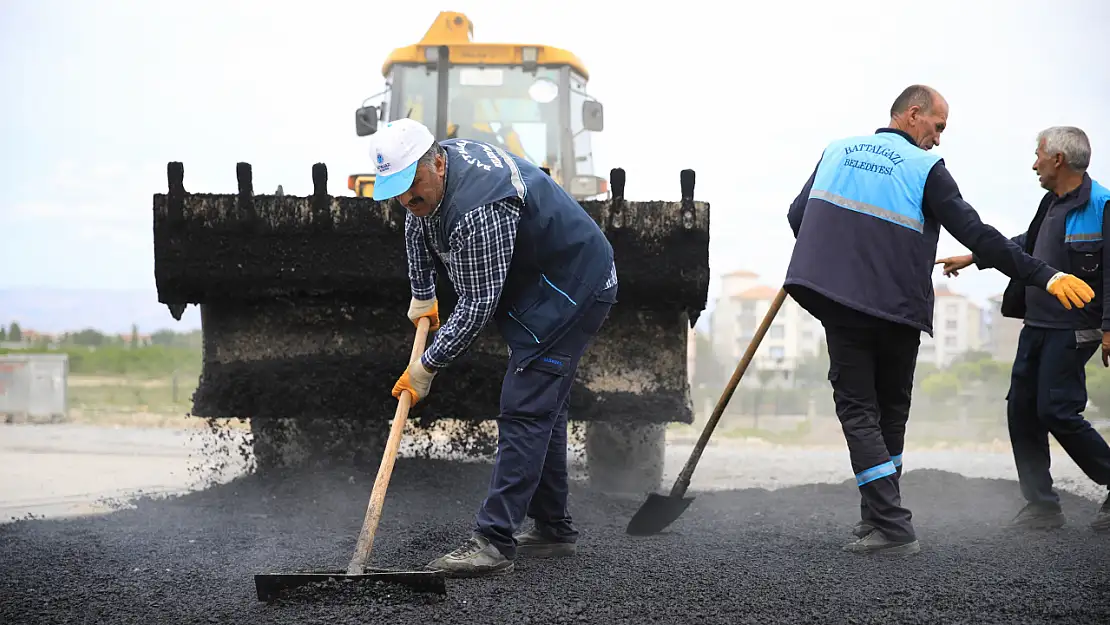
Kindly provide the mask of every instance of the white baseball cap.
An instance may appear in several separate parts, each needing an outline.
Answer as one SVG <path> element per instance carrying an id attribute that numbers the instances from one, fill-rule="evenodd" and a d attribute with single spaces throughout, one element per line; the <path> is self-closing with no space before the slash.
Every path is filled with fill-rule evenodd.
<path id="1" fill-rule="evenodd" d="M 411 187 L 419 158 L 425 154 L 434 142 L 434 137 L 427 127 L 415 120 L 403 118 L 388 123 L 376 133 L 371 153 L 375 160 L 376 172 L 372 199 L 379 201 L 395 197 L 405 192 Z"/>

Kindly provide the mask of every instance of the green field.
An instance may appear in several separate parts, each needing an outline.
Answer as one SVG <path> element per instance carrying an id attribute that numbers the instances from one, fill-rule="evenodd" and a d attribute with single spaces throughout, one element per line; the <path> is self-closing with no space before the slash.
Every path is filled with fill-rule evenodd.
<path id="1" fill-rule="evenodd" d="M 67 354 L 69 370 L 67 388 L 68 421 L 112 425 L 181 426 L 200 426 L 203 421 L 187 417 L 192 405 L 191 399 L 198 382 L 201 365 L 201 351 L 194 347 L 151 345 L 133 349 L 119 345 L 84 346 L 78 345 L 66 345 L 55 349 L 0 350 L 0 354 Z"/>

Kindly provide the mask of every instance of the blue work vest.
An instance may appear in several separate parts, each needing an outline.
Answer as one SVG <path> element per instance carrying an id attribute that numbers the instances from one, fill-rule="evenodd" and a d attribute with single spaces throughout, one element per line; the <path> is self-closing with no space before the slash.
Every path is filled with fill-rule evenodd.
<path id="1" fill-rule="evenodd" d="M 1103 241 L 1103 217 L 1106 203 L 1110 200 L 1110 191 L 1092 179 L 1091 183 L 1090 198 L 1086 204 L 1070 211 L 1066 218 L 1065 235 L 1065 242 L 1069 248 L 1079 251 L 1087 251 L 1092 248 L 1090 243 L 1100 248 Z"/>
<path id="2" fill-rule="evenodd" d="M 839 303 L 872 316 L 909 325 L 931 334 L 934 296 L 931 273 L 940 229 L 935 219 L 927 219 L 923 210 L 924 189 L 931 170 L 941 157 L 920 148 L 894 132 L 878 132 L 872 135 L 854 136 L 828 144 L 816 169 L 787 274 L 786 286 L 798 285 L 811 289 Z"/>
<path id="3" fill-rule="evenodd" d="M 895 133 L 878 133 L 873 135 L 853 137 L 833 142 L 825 149 L 810 192 L 810 198 L 823 200 L 838 207 L 867 215 L 922 233 L 924 229 L 923 201 L 925 184 L 930 170 L 941 157 L 908 143 Z"/>
<path id="4" fill-rule="evenodd" d="M 519 352 L 520 367 L 525 366 L 561 337 L 599 295 L 610 275 L 614 256 L 612 246 L 597 224 L 572 196 L 535 165 L 496 146 L 466 139 L 452 139 L 439 142 L 446 150 L 448 162 L 444 196 L 441 205 L 439 244 L 445 253 L 451 234 L 465 214 L 499 200 L 515 197 L 523 201 L 512 261 L 494 317 L 500 333 L 515 353 Z"/>
<path id="5" fill-rule="evenodd" d="M 1101 310 L 1103 285 L 1103 220 L 1106 203 L 1110 200 L 1110 191 L 1091 178 L 1088 201 L 1070 209 L 1065 218 L 1064 240 L 1055 242 L 1052 246 L 1062 245 L 1062 254 L 1051 253 L 1050 257 L 1059 270 L 1068 272 L 1086 281 L 1095 292 L 1095 298 L 1082 312 L 1059 310 L 1060 318 L 1084 317 L 1083 313 L 1091 314 L 1095 310 Z M 1000 310 L 1002 316 L 1017 319 L 1026 319 L 1029 312 L 1029 299 L 1041 297 L 1040 289 L 1032 289 L 1023 281 L 1011 278 L 1003 294 Z M 1045 195 L 1036 214 L 1024 233 L 1023 250 L 1032 257 L 1048 212 L 1056 200 L 1054 192 L 1048 191 Z"/>

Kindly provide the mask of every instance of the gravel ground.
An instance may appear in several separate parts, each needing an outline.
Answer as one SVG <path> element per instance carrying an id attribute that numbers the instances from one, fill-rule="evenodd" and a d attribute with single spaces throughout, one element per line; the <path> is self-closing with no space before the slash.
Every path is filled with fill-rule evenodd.
<path id="1" fill-rule="evenodd" d="M 87 518 L 14 522 L 0 528 L 0 622 L 16 625 L 46 623 L 419 623 L 424 622 L 543 623 L 1084 623 L 1110 623 L 1110 537 L 1092 533 L 1086 526 L 1098 504 L 1067 492 L 1063 495 L 1071 523 L 1055 533 L 1016 534 L 999 527 L 1021 505 L 1013 481 L 971 478 L 931 468 L 908 471 L 903 490 L 915 516 L 924 552 L 908 561 L 846 555 L 838 549 L 848 538 L 858 493 L 851 482 L 703 492 L 666 534 L 647 538 L 626 537 L 622 529 L 643 499 L 615 499 L 575 486 L 571 502 L 583 535 L 578 557 L 566 561 L 520 560 L 513 574 L 488 580 L 448 580 L 448 597 L 417 596 L 387 588 L 317 594 L 269 605 L 254 598 L 253 573 L 343 567 L 355 541 L 373 479 L 373 474 L 316 475 L 269 482 L 251 476 L 171 499 L 140 501 L 137 508 Z M 463 539 L 488 479 L 489 466 L 401 458 L 394 473 L 372 560 L 375 566 L 418 568 Z"/>

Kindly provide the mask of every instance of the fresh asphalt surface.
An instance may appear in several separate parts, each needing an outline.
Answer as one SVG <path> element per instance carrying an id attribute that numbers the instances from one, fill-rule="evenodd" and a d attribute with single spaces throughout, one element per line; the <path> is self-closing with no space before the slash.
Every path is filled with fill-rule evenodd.
<path id="1" fill-rule="evenodd" d="M 337 589 L 266 605 L 255 600 L 254 573 L 343 567 L 355 543 L 374 473 L 312 475 L 266 482 L 249 476 L 173 498 L 137 501 L 137 507 L 112 511 L 98 497 L 118 498 L 130 491 L 175 492 L 189 487 L 190 438 L 172 431 L 89 428 L 66 426 L 0 426 L 0 506 L 4 520 L 29 514 L 53 517 L 0 524 L 0 623 L 418 623 L 425 622 L 542 623 L 1110 623 L 1110 537 L 1087 529 L 1103 492 L 1086 481 L 1065 456 L 1054 455 L 1054 472 L 1062 488 L 1069 525 L 1050 534 L 1014 532 L 1000 527 L 1021 506 L 1007 453 L 917 452 L 904 479 L 903 494 L 913 512 L 924 551 L 910 560 L 854 556 L 838 550 L 849 538 L 858 500 L 843 451 L 721 445 L 707 450 L 693 481 L 694 503 L 666 534 L 644 538 L 626 536 L 623 527 L 644 499 L 607 497 L 576 484 L 571 507 L 582 534 L 578 557 L 562 560 L 518 560 L 516 571 L 496 579 L 448 580 L 447 598 L 413 596 L 399 588 Z M 417 569 L 464 539 L 488 479 L 489 465 L 403 458 L 397 462 L 372 558 L 374 566 Z M 690 446 L 677 444 L 668 452 L 668 480 L 673 479 Z"/>

